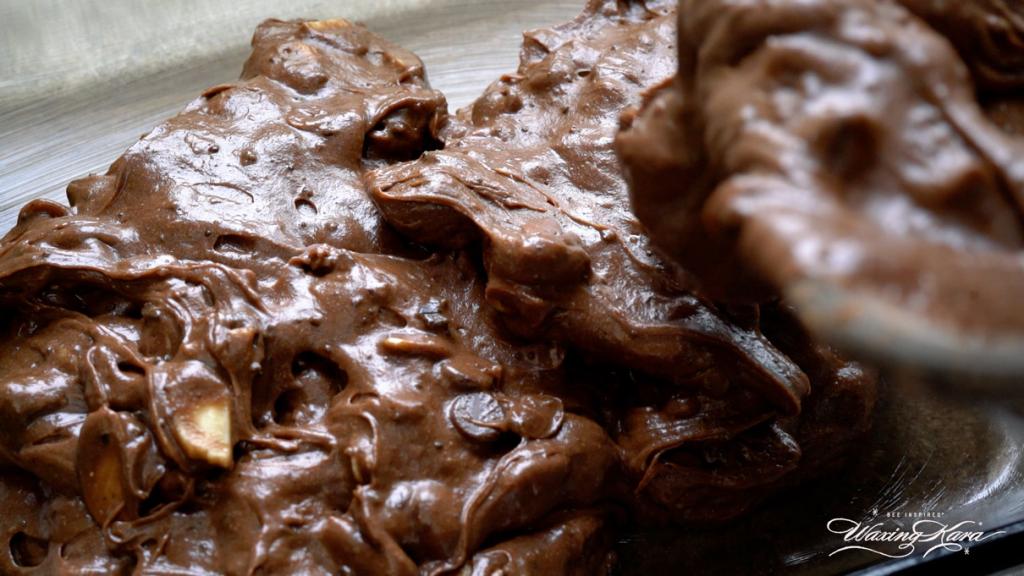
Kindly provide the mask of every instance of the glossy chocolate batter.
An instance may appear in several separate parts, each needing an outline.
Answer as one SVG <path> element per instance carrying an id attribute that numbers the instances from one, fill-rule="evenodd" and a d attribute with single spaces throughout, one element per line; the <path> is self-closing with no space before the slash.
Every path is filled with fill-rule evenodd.
<path id="1" fill-rule="evenodd" d="M 475 105 L 448 124 L 443 96 L 428 87 L 418 58 L 347 21 L 267 22 L 259 26 L 240 82 L 214 88 L 138 142 L 105 173 L 69 185 L 70 208 L 46 201 L 31 202 L 0 246 L 0 570 L 12 574 L 88 573 L 185 574 L 602 574 L 612 565 L 613 526 L 627 520 L 719 520 L 737 514 L 773 490 L 829 467 L 867 425 L 874 396 L 874 377 L 809 339 L 781 305 L 721 308 L 691 289 L 692 278 L 655 254 L 627 208 L 626 192 L 611 145 L 620 112 L 673 70 L 673 14 L 667 2 L 594 1 L 576 22 L 529 34 L 520 73 L 497 82 Z M 436 250 L 410 243 L 382 221 L 370 193 L 400 230 Z"/>
<path id="2" fill-rule="evenodd" d="M 733 321 L 692 290 L 686 272 L 659 258 L 629 208 L 626 189 L 612 145 L 621 111 L 639 102 L 641 91 L 670 75 L 674 68 L 675 2 L 593 2 L 582 16 L 567 25 L 526 35 L 519 71 L 501 78 L 444 129 L 445 149 L 427 153 L 415 162 L 395 164 L 368 174 L 372 192 L 388 222 L 419 242 L 453 249 L 482 243 L 488 276 L 487 299 L 514 332 L 526 337 L 544 333 L 601 357 L 621 358 L 627 365 L 681 384 L 721 389 L 733 384 L 754 389 L 785 412 L 796 413 L 809 385 L 803 372 L 754 328 Z M 718 366 L 730 364 L 728 377 Z"/>
<path id="3" fill-rule="evenodd" d="M 622 2 L 594 0 L 575 22 L 526 35 L 519 70 L 491 85 L 480 99 L 457 115 L 443 131 L 444 150 L 427 152 L 415 162 L 396 164 L 368 173 L 372 191 L 386 219 L 418 242 L 445 247 L 480 246 L 487 275 L 486 300 L 511 330 L 527 338 L 540 334 L 567 343 L 591 361 L 629 370 L 628 382 L 612 400 L 611 432 L 620 445 L 639 505 L 654 515 L 686 520 L 728 517 L 739 513 L 771 489 L 815 467 L 816 458 L 800 458 L 820 434 L 835 452 L 865 429 L 874 399 L 874 376 L 803 337 L 795 322 L 774 341 L 757 307 L 721 308 L 693 289 L 694 283 L 685 271 L 656 254 L 629 207 L 628 192 L 612 145 L 622 111 L 640 102 L 643 91 L 666 79 L 674 68 L 674 1 Z M 831 417 L 845 425 L 817 427 Z M 787 312 L 773 305 L 771 316 L 785 317 Z"/>
<path id="4" fill-rule="evenodd" d="M 754 3 L 735 0 L 692 1 L 680 3 L 679 75 L 654 92 L 617 142 L 632 182 L 633 206 L 660 246 L 704 280 L 704 287 L 717 297 L 742 302 L 760 301 L 807 282 L 819 282 L 873 295 L 948 329 L 985 339 L 1024 331 L 1024 307 L 1015 305 L 1024 287 L 1024 169 L 1024 140 L 1019 139 L 1019 103 L 1006 94 L 992 94 L 1012 85 L 1024 52 L 1020 39 L 1020 12 L 1002 1 L 903 1 L 942 30 L 956 28 L 952 39 L 970 63 L 987 104 L 981 108 L 967 68 L 944 36 L 895 3 L 864 0 L 830 0 Z"/>
<path id="5" fill-rule="evenodd" d="M 418 254 L 383 226 L 361 184 L 364 165 L 415 156 L 436 144 L 436 128 L 444 116 L 444 99 L 426 86 L 418 58 L 345 21 L 290 23 L 270 21 L 260 26 L 241 83 L 215 88 L 137 143 L 107 172 L 69 185 L 70 210 L 41 200 L 29 205 L 0 248 L 0 280 L 5 311 L 0 366 L 0 452 L 4 464 L 2 503 L 0 572 L 403 574 L 441 572 L 466 566 L 525 573 L 600 573 L 609 561 L 603 500 L 619 456 L 605 430 L 544 390 L 558 377 L 559 345 L 542 342 L 511 345 L 496 333 L 483 306 L 483 288 L 473 263 L 457 254 L 410 260 L 387 253 Z"/>

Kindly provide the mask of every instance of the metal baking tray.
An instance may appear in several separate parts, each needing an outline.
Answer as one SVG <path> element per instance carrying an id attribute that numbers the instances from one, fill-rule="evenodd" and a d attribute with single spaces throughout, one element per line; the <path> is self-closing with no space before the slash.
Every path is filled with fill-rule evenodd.
<path id="1" fill-rule="evenodd" d="M 342 17 L 362 21 L 376 31 L 418 53 L 424 59 L 432 84 L 445 92 L 453 109 L 469 103 L 490 81 L 515 68 L 522 30 L 568 20 L 581 9 L 583 1 L 501 0 L 293 0 L 287 3 L 270 0 L 180 0 L 173 2 L 122 0 L 0 0 L 0 193 L 0 235 L 14 224 L 19 207 L 36 196 L 60 199 L 69 180 L 102 170 L 142 134 L 180 109 L 206 87 L 235 79 L 244 61 L 253 27 L 265 17 Z M 959 573 L 985 573 L 1024 563 L 1024 503 L 1024 418 L 1020 408 L 945 398 L 917 379 L 887 377 L 873 431 L 842 473 L 780 494 L 751 514 L 728 524 L 642 532 L 624 536 L 617 547 L 622 575 L 675 573 L 712 574 L 905 574 L 952 569 Z M 909 530 L 921 519 L 952 526 L 963 521 L 976 522 L 989 538 L 960 550 L 953 546 L 923 554 L 934 546 L 919 542 L 907 558 L 891 558 L 866 550 L 838 550 L 851 544 L 828 528 L 833 518 L 880 525 L 888 531 Z M 907 552 L 887 544 L 874 546 L 894 557 Z"/>

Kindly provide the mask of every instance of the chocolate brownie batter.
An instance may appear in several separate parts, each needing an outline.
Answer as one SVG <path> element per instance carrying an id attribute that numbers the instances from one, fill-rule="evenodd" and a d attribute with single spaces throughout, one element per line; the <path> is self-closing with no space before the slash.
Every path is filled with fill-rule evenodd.
<path id="1" fill-rule="evenodd" d="M 628 365 L 681 384 L 718 388 L 734 385 L 753 388 L 785 412 L 796 413 L 809 386 L 803 372 L 754 328 L 732 321 L 694 291 L 685 272 L 656 256 L 641 225 L 629 210 L 627 190 L 612 145 L 621 111 L 638 102 L 641 91 L 670 75 L 675 66 L 673 1 L 645 2 L 592 1 L 583 16 L 566 25 L 526 35 L 519 72 L 501 78 L 445 128 L 446 149 L 428 153 L 415 162 L 392 165 L 368 174 L 373 194 L 389 223 L 419 242 L 455 249 L 482 242 L 488 278 L 487 299 L 514 331 L 523 336 L 545 333 L 602 357 L 620 359 Z M 729 364 L 728 377 L 718 366 Z"/>
<path id="2" fill-rule="evenodd" d="M 396 164 L 368 173 L 373 193 L 386 219 L 418 242 L 445 247 L 480 246 L 487 275 L 486 300 L 509 328 L 525 338 L 542 333 L 581 351 L 591 361 L 627 368 L 630 376 L 610 402 L 615 408 L 610 424 L 645 512 L 685 520 L 727 517 L 739 513 L 767 491 L 791 479 L 802 461 L 812 470 L 814 458 L 801 459 L 802 444 L 821 434 L 836 452 L 865 429 L 874 399 L 874 376 L 803 337 L 790 340 L 787 350 L 770 339 L 757 307 L 720 308 L 697 291 L 688 273 L 654 253 L 643 228 L 630 211 L 627 189 L 612 145 L 622 111 L 639 102 L 643 91 L 668 78 L 676 66 L 674 1 L 624 2 L 596 0 L 572 23 L 526 35 L 519 70 L 491 85 L 480 99 L 459 113 L 443 131 L 444 150 L 427 152 L 415 162 Z M 804 421 L 825 422 L 830 412 L 844 426 L 800 429 Z M 615 379 L 606 373 L 591 384 L 614 386 Z M 811 408 L 799 414 L 810 390 Z M 799 335 L 798 325 L 779 334 Z"/>
<path id="3" fill-rule="evenodd" d="M 674 15 L 668 2 L 593 1 L 577 21 L 528 35 L 520 72 L 496 82 L 476 104 L 448 123 L 443 96 L 429 88 L 417 57 L 346 21 L 266 22 L 258 28 L 241 82 L 214 88 L 139 141 L 105 173 L 69 185 L 69 206 L 32 201 L 0 246 L 0 573 L 270 574 L 602 574 L 612 565 L 613 526 L 627 520 L 719 520 L 738 514 L 769 492 L 830 467 L 867 424 L 874 397 L 874 376 L 810 340 L 781 305 L 720 307 L 693 289 L 693 278 L 655 254 L 629 208 L 612 143 L 620 113 L 674 69 Z M 421 243 L 412 244 L 383 221 L 373 199 L 402 231 Z"/>
<path id="4" fill-rule="evenodd" d="M 270 21 L 260 26 L 241 82 L 215 88 L 133 146 L 108 172 L 69 185 L 70 209 L 39 200 L 24 208 L 18 226 L 0 243 L 0 292 L 5 310 L 0 358 L 1 573 L 228 573 L 387 574 L 440 573 L 469 565 L 483 573 L 602 573 L 608 564 L 606 488 L 619 454 L 600 425 L 574 413 L 570 399 L 545 393 L 558 378 L 562 347 L 545 342 L 511 344 L 493 329 L 473 263 L 458 254 L 407 259 L 393 254 L 420 255 L 383 226 L 361 184 L 364 165 L 411 157 L 435 145 L 445 100 L 426 86 L 418 58 L 345 21 L 291 23 Z"/>
<path id="5" fill-rule="evenodd" d="M 945 37 L 896 3 L 861 0 L 827 0 L 760 3 L 716 0 L 681 2 L 678 77 L 657 89 L 617 142 L 631 179 L 635 210 L 660 245 L 704 280 L 704 287 L 717 297 L 743 302 L 760 301 L 807 282 L 821 282 L 872 295 L 940 326 L 981 339 L 1019 335 L 1024 328 L 1024 307 L 1014 305 L 1024 287 L 1024 171 L 1020 162 L 1024 141 L 1018 138 L 1019 104 L 1004 94 L 980 107 L 967 68 Z M 990 93 L 1012 85 L 1021 60 L 1019 13 L 1003 2 L 906 2 L 942 30 L 956 28 L 953 40 L 974 69 L 979 86 Z"/>

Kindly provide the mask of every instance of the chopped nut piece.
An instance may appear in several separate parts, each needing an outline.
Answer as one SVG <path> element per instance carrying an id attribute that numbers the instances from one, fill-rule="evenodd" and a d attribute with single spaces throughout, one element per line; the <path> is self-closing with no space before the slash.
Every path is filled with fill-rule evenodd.
<path id="1" fill-rule="evenodd" d="M 190 409 L 184 409 L 174 416 L 174 433 L 183 450 L 189 458 L 200 460 L 219 467 L 228 468 L 232 467 L 232 450 L 230 405 L 227 397 L 204 402 Z"/>
<path id="2" fill-rule="evenodd" d="M 115 413 L 105 407 L 90 414 L 84 423 L 79 441 L 80 445 L 77 462 L 78 477 L 83 499 L 89 512 L 100 526 L 107 526 L 124 510 L 132 496 L 125 482 L 123 460 L 118 442 L 119 422 Z"/>
<path id="3" fill-rule="evenodd" d="M 450 345 L 446 339 L 432 334 L 412 333 L 391 334 L 380 342 L 381 350 L 387 353 L 425 356 L 435 358 L 445 358 L 451 355 Z"/>

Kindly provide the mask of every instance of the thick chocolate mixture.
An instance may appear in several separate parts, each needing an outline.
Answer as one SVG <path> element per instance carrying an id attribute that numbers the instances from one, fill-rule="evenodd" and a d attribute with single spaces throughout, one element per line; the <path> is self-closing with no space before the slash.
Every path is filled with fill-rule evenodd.
<path id="1" fill-rule="evenodd" d="M 698 293 L 687 273 L 654 254 L 628 205 L 612 143 L 619 113 L 674 70 L 674 16 L 668 3 L 596 1 L 571 24 L 529 34 L 519 72 L 494 84 L 478 102 L 448 123 L 443 96 L 428 87 L 418 58 L 346 21 L 266 22 L 258 30 L 240 82 L 213 88 L 135 145 L 105 173 L 69 185 L 70 209 L 48 201 L 30 202 L 0 248 L 0 573 L 306 574 L 599 574 L 609 569 L 614 525 L 630 519 L 722 519 L 737 514 L 770 492 L 830 466 L 866 426 L 875 393 L 873 376 L 808 339 L 780 305 L 721 308 Z M 401 232 L 422 243 L 411 244 L 382 220 L 373 199 Z"/>
<path id="2" fill-rule="evenodd" d="M 410 259 L 385 254 L 411 251 L 382 225 L 360 182 L 365 160 L 412 157 L 431 146 L 445 107 L 443 97 L 425 87 L 420 60 L 353 25 L 334 22 L 266 23 L 258 30 L 242 83 L 216 88 L 139 142 L 105 174 L 70 185 L 71 210 L 43 201 L 28 206 L 0 252 L 5 310 L 0 396 L 0 451 L 6 468 L 2 495 L 3 573 L 34 565 L 37 572 L 248 573 L 403 574 L 471 564 L 522 572 L 597 571 L 607 562 L 599 501 L 618 455 L 606 433 L 595 423 L 570 413 L 561 399 L 542 392 L 556 375 L 561 349 L 547 344 L 508 345 L 491 327 L 474 265 L 457 255 Z"/>
<path id="3" fill-rule="evenodd" d="M 427 152 L 415 162 L 393 165 L 368 174 L 373 194 L 388 221 L 419 242 L 444 247 L 480 246 L 487 275 L 486 300 L 511 330 L 524 337 L 542 335 L 567 343 L 590 359 L 630 370 L 631 382 L 609 403 L 615 408 L 607 426 L 621 447 L 638 503 L 656 515 L 678 519 L 719 518 L 740 512 L 764 491 L 786 480 L 801 461 L 813 469 L 815 458 L 801 458 L 801 451 L 827 435 L 837 450 L 864 430 L 873 400 L 873 379 L 858 367 L 807 341 L 779 307 L 721 309 L 692 288 L 694 283 L 684 270 L 658 256 L 629 208 L 628 192 L 612 145 L 622 111 L 639 103 L 642 91 L 666 79 L 674 68 L 675 2 L 593 1 L 577 20 L 559 27 L 527 34 L 518 71 L 494 83 L 472 106 L 460 111 L 444 131 L 445 150 Z M 591 387 L 608 387 L 609 376 L 597 376 Z M 832 418 L 843 425 L 823 424 Z"/>
<path id="4" fill-rule="evenodd" d="M 732 0 L 683 0 L 679 12 L 680 65 L 677 77 L 654 92 L 617 142 L 631 179 L 635 210 L 658 244 L 703 279 L 703 287 L 717 297 L 739 302 L 758 302 L 805 282 L 822 282 L 873 295 L 945 327 L 982 338 L 1019 335 L 1024 328 L 1024 307 L 1015 304 L 1024 289 L 1024 172 L 1019 95 L 1024 47 L 1021 9 L 1001 0 L 955 2 L 904 0 L 913 14 L 894 1 L 832 0 L 755 3 Z"/>

